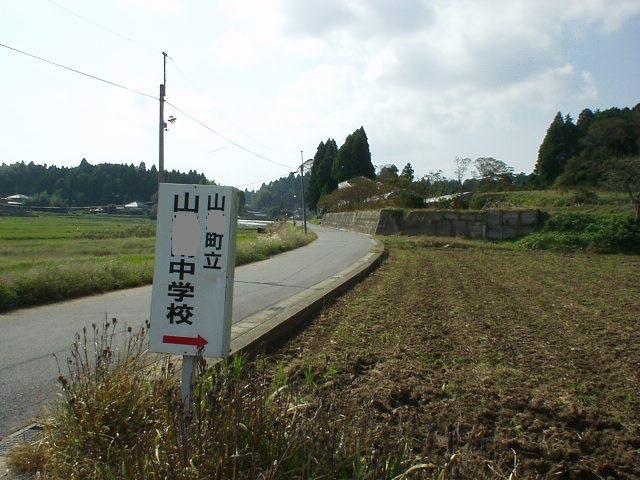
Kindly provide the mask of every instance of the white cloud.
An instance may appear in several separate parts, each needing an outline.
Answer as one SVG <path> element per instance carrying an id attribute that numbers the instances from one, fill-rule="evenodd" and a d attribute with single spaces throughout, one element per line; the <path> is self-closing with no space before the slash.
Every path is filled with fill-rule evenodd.
<path id="1" fill-rule="evenodd" d="M 179 0 L 119 0 L 119 3 L 124 6 L 130 8 L 136 8 L 154 11 L 153 10 L 169 13 L 177 12 L 180 8 L 180 4 Z"/>
<path id="2" fill-rule="evenodd" d="M 339 142 L 362 124 L 368 132 L 375 163 L 413 163 L 417 174 L 446 166 L 455 155 L 492 155 L 513 163 L 518 170 L 531 170 L 541 138 L 556 111 L 576 113 L 586 106 L 596 107 L 607 88 L 600 65 L 589 56 L 599 40 L 614 38 L 640 10 L 640 2 L 593 0 L 324 0 L 241 0 L 214 2 L 206 0 L 119 0 L 122 9 L 106 3 L 93 13 L 88 5 L 77 10 L 141 41 L 162 44 L 202 92 L 194 94 L 169 62 L 169 100 L 241 144 L 286 164 L 297 164 L 301 147 L 310 156 L 320 140 L 332 136 Z M 72 158 L 76 165 L 80 146 L 94 151 L 89 157 L 115 161 L 153 161 L 157 155 L 157 103 L 146 99 L 130 101 L 125 92 L 105 93 L 109 87 L 69 80 L 66 72 L 54 73 L 39 64 L 25 71 L 25 59 L 14 59 L 7 69 L 6 87 L 17 100 L 9 105 L 21 118 L 1 121 L 3 130 L 27 146 L 6 148 L 7 160 Z M 105 34 L 71 18 L 66 29 L 57 33 L 48 22 L 28 29 L 15 27 L 10 37 L 27 49 L 34 42 L 37 52 L 150 93 L 157 91 L 160 60 L 117 40 L 104 49 Z M 287 172 L 232 146 L 209 154 L 225 142 L 175 111 L 178 120 L 166 137 L 168 166 L 197 169 L 221 182 L 241 184 Z M 56 99 L 58 133 L 42 139 L 47 151 L 15 130 L 50 128 L 38 115 L 39 102 L 30 100 L 29 90 L 42 88 L 27 81 L 48 74 L 42 99 Z M 14 1 L 12 10 L 20 10 L 24 23 L 33 19 L 31 10 Z M 0 20 L 5 31 L 21 23 Z M 87 93 L 84 108 L 78 99 L 82 88 Z M 628 56 L 631 48 L 620 42 Z"/>

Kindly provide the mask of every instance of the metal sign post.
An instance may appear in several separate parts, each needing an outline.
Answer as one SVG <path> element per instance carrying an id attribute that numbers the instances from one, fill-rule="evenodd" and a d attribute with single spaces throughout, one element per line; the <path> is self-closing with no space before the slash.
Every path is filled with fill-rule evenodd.
<path id="1" fill-rule="evenodd" d="M 223 358 L 229 355 L 237 220 L 237 189 L 212 185 L 186 185 L 161 183 L 159 187 L 155 256 L 151 309 L 150 351 L 183 355 L 182 385 L 181 389 L 184 406 L 189 405 L 195 373 L 196 355 Z"/>

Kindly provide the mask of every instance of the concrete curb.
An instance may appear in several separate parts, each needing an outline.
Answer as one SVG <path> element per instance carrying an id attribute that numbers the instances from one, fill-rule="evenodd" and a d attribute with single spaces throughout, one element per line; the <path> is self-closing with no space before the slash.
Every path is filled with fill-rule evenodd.
<path id="1" fill-rule="evenodd" d="M 312 319 L 322 307 L 330 303 L 341 294 L 360 281 L 369 273 L 378 267 L 387 254 L 385 248 L 379 240 L 372 239 L 372 248 L 366 255 L 346 269 L 304 291 L 294 295 L 234 325 L 232 329 L 231 355 L 240 354 L 253 355 L 267 350 L 272 347 L 285 341 Z"/>
<path id="2" fill-rule="evenodd" d="M 327 279 L 307 289 L 269 307 L 233 325 L 231 335 L 231 355 L 244 354 L 251 356 L 265 351 L 287 340 L 309 322 L 323 307 L 332 302 L 340 295 L 356 284 L 378 267 L 387 254 L 381 242 L 372 238 L 372 247 L 368 253 L 349 267 Z M 41 428 L 36 424 L 32 424 L 2 439 L 0 443 L 0 480 L 17 480 L 30 477 L 21 476 L 11 473 L 6 469 L 5 460 L 9 450 L 17 444 L 35 440 L 38 436 L 32 436 L 30 432 L 41 432 Z"/>

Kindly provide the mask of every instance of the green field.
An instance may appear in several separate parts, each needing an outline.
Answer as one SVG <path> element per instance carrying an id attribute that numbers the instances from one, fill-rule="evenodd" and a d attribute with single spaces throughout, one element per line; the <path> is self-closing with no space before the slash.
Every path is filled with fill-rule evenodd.
<path id="1" fill-rule="evenodd" d="M 153 273 L 155 234 L 155 222 L 149 219 L 116 217 L 97 217 L 80 215 L 54 216 L 45 215 L 28 217 L 0 217 L 0 311 L 117 289 L 143 285 L 151 282 Z M 312 240 L 290 229 L 282 229 L 272 234 L 260 235 L 254 230 L 239 229 L 237 237 L 238 246 L 236 256 L 238 265 L 266 258 L 271 255 L 299 246 Z"/>
<path id="2" fill-rule="evenodd" d="M 512 191 L 479 193 L 475 194 L 473 201 L 478 203 L 472 208 L 476 208 L 483 205 L 487 208 L 538 208 L 553 213 L 577 212 L 590 213 L 625 213 L 631 215 L 633 211 L 628 195 L 622 192 L 596 191 L 533 190 L 528 191 Z"/>

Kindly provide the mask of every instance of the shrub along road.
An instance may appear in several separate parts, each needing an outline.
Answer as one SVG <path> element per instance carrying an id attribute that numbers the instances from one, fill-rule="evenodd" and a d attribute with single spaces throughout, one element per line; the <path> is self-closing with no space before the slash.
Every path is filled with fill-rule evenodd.
<path id="1" fill-rule="evenodd" d="M 149 316 L 151 286 L 147 286 L 40 307 L 16 311 L 0 316 L 0 406 L 0 438 L 26 424 L 42 412 L 40 405 L 51 400 L 57 390 L 56 382 L 57 368 L 52 355 L 57 353 L 63 360 L 75 333 L 86 326 L 90 329 L 92 323 L 101 324 L 107 318 L 117 317 L 120 326 L 125 323 L 135 328 L 143 323 Z M 233 324 L 282 300 L 307 289 L 339 272 L 359 259 L 369 251 L 373 241 L 363 235 L 314 227 L 319 239 L 304 247 L 282 254 L 262 262 L 250 264 L 236 269 L 234 293 Z"/>

